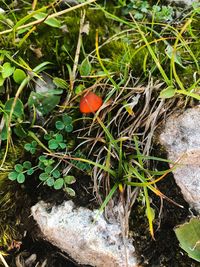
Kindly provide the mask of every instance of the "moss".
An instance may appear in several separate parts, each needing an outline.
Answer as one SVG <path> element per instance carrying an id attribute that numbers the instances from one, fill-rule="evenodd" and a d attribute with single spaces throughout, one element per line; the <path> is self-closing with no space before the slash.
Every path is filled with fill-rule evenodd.
<path id="1" fill-rule="evenodd" d="M 124 73 L 126 68 L 131 69 L 134 76 L 135 75 L 141 75 L 144 57 L 146 52 L 146 49 L 144 49 L 139 53 L 135 54 L 135 53 L 137 49 L 134 48 L 134 47 L 127 43 L 122 39 L 123 40 L 120 40 L 114 41 L 103 47 L 100 52 L 102 59 L 105 59 L 105 65 L 107 69 L 112 72 L 112 71 L 118 73 L 118 74 L 122 73 L 123 74 Z M 133 58 L 134 53 L 135 55 Z"/>
<path id="2" fill-rule="evenodd" d="M 13 148 L 15 149 L 15 153 L 10 149 L 5 163 L 4 168 L 0 173 L 0 193 L 1 191 L 0 206 L 0 251 L 6 251 L 11 248 L 13 240 L 21 240 L 22 236 L 18 228 L 19 226 L 21 213 L 23 209 L 20 210 L 22 203 L 25 203 L 26 197 L 24 194 L 22 199 L 21 196 L 23 191 L 21 187 L 14 182 L 10 181 L 8 178 L 9 171 L 14 167 L 15 162 L 19 157 L 23 155 L 23 148 L 21 144 L 19 144 Z M 4 152 L 2 148 L 0 158 L 2 158 Z"/>

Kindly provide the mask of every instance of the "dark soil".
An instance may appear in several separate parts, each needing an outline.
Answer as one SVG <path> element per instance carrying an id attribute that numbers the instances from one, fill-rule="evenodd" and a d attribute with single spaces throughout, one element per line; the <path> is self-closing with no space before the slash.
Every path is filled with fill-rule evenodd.
<path id="1" fill-rule="evenodd" d="M 189 258 L 185 252 L 179 247 L 179 244 L 174 231 L 173 232 L 174 227 L 186 221 L 189 217 L 193 215 L 192 211 L 189 209 L 188 205 L 183 198 L 179 188 L 175 182 L 172 174 L 170 174 L 162 180 L 158 185 L 159 190 L 171 199 L 177 203 L 183 206 L 185 208 L 180 208 L 165 200 L 164 201 L 161 215 L 159 221 L 157 218 L 154 224 L 155 234 L 155 240 L 152 239 L 149 233 L 148 228 L 148 224 L 143 222 L 147 219 L 146 218 L 138 203 L 133 207 L 132 222 L 132 226 L 134 230 L 136 229 L 134 236 L 136 250 L 141 257 L 141 265 L 145 267 L 147 266 L 154 267 L 199 267 L 200 263 L 197 262 Z M 154 195 L 152 195 L 152 201 L 154 208 L 158 213 L 161 204 L 160 199 Z M 165 166 L 164 169 L 168 168 L 168 166 Z M 159 216 L 156 214 L 156 218 Z"/>

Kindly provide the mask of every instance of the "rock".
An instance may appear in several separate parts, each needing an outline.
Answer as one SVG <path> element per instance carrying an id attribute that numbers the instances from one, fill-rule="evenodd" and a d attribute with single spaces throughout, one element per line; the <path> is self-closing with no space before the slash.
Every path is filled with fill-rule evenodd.
<path id="1" fill-rule="evenodd" d="M 97 216 L 98 210 L 92 211 L 82 207 L 76 208 L 72 201 L 65 201 L 62 205 L 52 208 L 49 212 L 49 205 L 43 202 L 38 203 L 32 207 L 32 214 L 39 226 L 46 240 L 58 247 L 69 255 L 79 264 L 88 265 L 99 267 L 134 267 L 138 266 L 134 248 L 131 239 L 123 239 L 120 225 L 116 223 L 109 224 L 101 214 Z"/>
<path id="2" fill-rule="evenodd" d="M 165 127 L 163 131 L 160 136 L 160 142 L 166 147 L 168 154 L 169 159 L 175 162 L 175 161 L 179 160 L 177 166 L 173 172 L 175 180 L 178 185 L 181 189 L 183 195 L 185 199 L 189 204 L 193 208 L 198 212 L 200 212 L 200 106 L 196 106 L 198 107 L 188 109 L 181 114 L 176 114 L 172 115 L 167 119 Z"/>
<path id="3" fill-rule="evenodd" d="M 193 4 L 194 2 L 198 2 L 198 0 L 169 0 L 167 1 L 176 5 L 184 5 L 189 6 Z"/>

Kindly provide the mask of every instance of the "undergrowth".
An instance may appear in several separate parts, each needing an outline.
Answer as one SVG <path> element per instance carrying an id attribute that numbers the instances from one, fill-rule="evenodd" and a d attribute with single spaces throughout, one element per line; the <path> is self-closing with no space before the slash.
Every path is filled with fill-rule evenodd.
<path id="1" fill-rule="evenodd" d="M 164 161 L 164 159 L 152 157 L 153 138 L 158 127 L 169 112 L 194 104 L 200 99 L 199 90 L 200 75 L 199 58 L 199 26 L 200 6 L 196 4 L 177 20 L 174 7 L 169 6 L 151 5 L 145 1 L 119 1 L 114 5 L 89 1 L 80 1 L 74 6 L 65 7 L 57 1 L 44 5 L 34 0 L 34 6 L 27 2 L 20 3 L 16 8 L 2 0 L 0 35 L 1 48 L 0 55 L 0 113 L 1 117 L 0 128 L 0 145 L 4 152 L 1 156 L 1 171 L 8 174 L 9 179 L 26 185 L 26 179 L 38 179 L 38 185 L 64 190 L 73 198 L 76 194 L 72 186 L 80 176 L 90 175 L 94 185 L 94 193 L 100 204 L 100 213 L 112 199 L 123 204 L 125 225 L 124 232 L 128 235 L 128 222 L 131 209 L 138 196 L 140 187 L 143 196 L 141 204 L 145 206 L 151 236 L 154 237 L 153 223 L 155 214 L 149 195 L 150 191 L 160 197 L 171 201 L 159 191 L 159 183 L 172 169 L 160 172 L 155 169 L 150 169 L 152 162 Z M 80 99 L 87 91 L 92 91 L 103 98 L 103 104 L 97 112 L 84 115 L 79 110 Z M 19 141 L 24 143 L 24 156 L 16 159 L 12 166 L 5 166 L 11 149 L 15 153 L 14 144 Z"/>

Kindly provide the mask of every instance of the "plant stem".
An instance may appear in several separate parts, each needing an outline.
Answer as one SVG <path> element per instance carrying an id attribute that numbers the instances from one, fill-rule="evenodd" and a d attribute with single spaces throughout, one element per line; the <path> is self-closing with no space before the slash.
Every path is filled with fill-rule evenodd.
<path id="1" fill-rule="evenodd" d="M 89 0 L 85 2 L 72 7 L 66 9 L 56 13 L 52 14 L 47 17 L 47 19 L 54 18 L 62 15 L 77 9 L 92 3 L 96 1 L 97 0 Z M 43 17 L 42 19 L 39 19 L 35 21 L 28 23 L 24 25 L 20 26 L 16 29 L 15 30 L 23 29 L 40 23 L 44 21 Z M 12 32 L 15 29 L 13 28 L 11 29 L 10 29 L 0 32 L 0 36 L 1 35 Z"/>
<path id="2" fill-rule="evenodd" d="M 5 259 L 1 253 L 0 254 L 0 259 L 5 267 L 9 267 L 9 266 L 5 260 Z"/>

